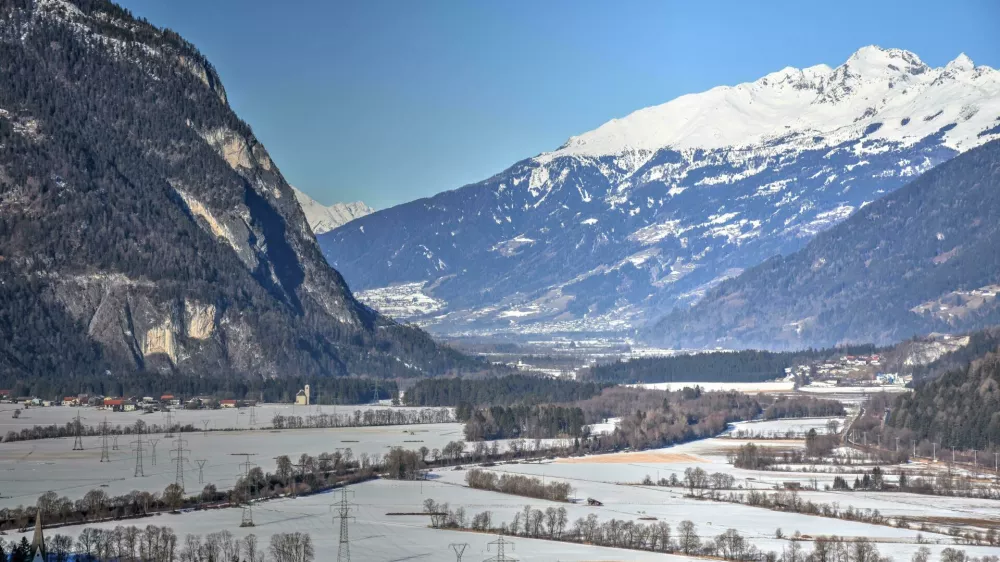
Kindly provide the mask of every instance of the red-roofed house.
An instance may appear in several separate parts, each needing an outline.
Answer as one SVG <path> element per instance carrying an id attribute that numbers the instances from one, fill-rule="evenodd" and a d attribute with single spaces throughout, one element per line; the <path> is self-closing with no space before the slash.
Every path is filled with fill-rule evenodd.
<path id="1" fill-rule="evenodd" d="M 225 399 L 219 401 L 220 407 L 225 408 L 235 408 L 237 405 L 237 400 Z"/>

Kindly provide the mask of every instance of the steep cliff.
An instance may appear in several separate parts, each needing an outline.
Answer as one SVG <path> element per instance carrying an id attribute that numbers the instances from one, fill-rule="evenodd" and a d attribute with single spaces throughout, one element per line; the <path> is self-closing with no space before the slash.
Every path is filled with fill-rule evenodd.
<path id="1" fill-rule="evenodd" d="M 0 0 L 0 221 L 0 374 L 19 376 L 156 371 L 205 375 L 418 375 L 479 368 L 480 364 L 434 343 L 421 331 L 396 324 L 357 302 L 339 274 L 327 265 L 293 192 L 248 125 L 234 115 L 215 69 L 196 49 L 173 32 L 159 29 L 105 0 Z"/>

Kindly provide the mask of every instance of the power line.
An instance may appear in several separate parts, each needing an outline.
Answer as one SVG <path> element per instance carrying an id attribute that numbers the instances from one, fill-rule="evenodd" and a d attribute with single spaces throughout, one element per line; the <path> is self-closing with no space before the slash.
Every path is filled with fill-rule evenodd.
<path id="1" fill-rule="evenodd" d="M 203 471 L 204 466 L 208 459 L 196 459 L 196 463 L 198 464 L 199 468 L 199 484 L 204 484 Z"/>
<path id="2" fill-rule="evenodd" d="M 172 412 L 168 410 L 166 410 L 163 412 L 166 418 L 166 432 L 164 436 L 166 438 L 170 438 L 174 437 L 172 429 L 173 429 L 173 425 L 172 420 L 173 419 Z"/>
<path id="3" fill-rule="evenodd" d="M 232 456 L 243 456 L 246 461 L 239 466 L 245 467 L 244 478 L 244 487 L 246 496 L 240 527 L 251 527 L 255 526 L 253 521 L 252 512 L 252 502 L 250 481 L 249 474 L 253 465 L 250 461 L 250 457 L 257 455 L 250 453 L 233 453 Z"/>
<path id="4" fill-rule="evenodd" d="M 102 437 L 102 446 L 100 462 L 111 462 L 109 451 L 109 438 L 108 431 L 109 431 L 107 419 L 106 419 L 100 424 Z"/>
<path id="5" fill-rule="evenodd" d="M 143 425 L 141 421 L 136 423 L 136 433 L 137 437 L 134 442 L 136 445 L 136 465 L 134 475 L 134 477 L 144 476 L 143 465 L 143 451 L 142 447 L 143 443 L 142 436 L 142 431 Z"/>
<path id="6" fill-rule="evenodd" d="M 496 546 L 497 550 L 497 555 L 487 559 L 483 562 L 513 562 L 517 559 L 507 557 L 505 553 L 505 549 L 508 545 L 512 551 L 514 548 L 514 543 L 505 539 L 501 534 L 496 541 L 488 543 L 488 551 L 492 550 L 491 547 Z"/>
<path id="7" fill-rule="evenodd" d="M 82 442 L 82 425 L 81 420 L 80 413 L 78 410 L 75 423 L 75 438 L 73 448 L 74 451 L 80 450 L 84 450 Z"/>
<path id="8" fill-rule="evenodd" d="M 455 552 L 456 558 L 456 562 L 462 562 L 462 560 L 464 553 L 469 546 L 469 543 L 453 543 L 448 546 Z"/>
<path id="9" fill-rule="evenodd" d="M 341 500 L 335 505 L 337 512 L 334 516 L 334 519 L 340 519 L 340 531 L 337 562 L 350 562 L 349 532 L 348 521 L 354 517 L 349 514 L 353 508 L 353 504 L 349 503 L 347 498 L 348 492 L 353 495 L 354 491 L 348 490 L 345 485 L 342 489 Z"/>
<path id="10" fill-rule="evenodd" d="M 183 494 L 184 489 L 184 484 L 183 463 L 188 460 L 184 453 L 191 450 L 183 448 L 188 441 L 179 436 L 174 442 L 176 444 L 176 448 L 171 452 L 175 455 L 173 459 L 176 463 L 175 484 L 180 487 Z"/>
<path id="11" fill-rule="evenodd" d="M 159 440 L 159 438 L 155 439 L 149 439 L 150 444 L 152 449 L 151 463 L 154 467 L 156 464 L 156 446 Z"/>

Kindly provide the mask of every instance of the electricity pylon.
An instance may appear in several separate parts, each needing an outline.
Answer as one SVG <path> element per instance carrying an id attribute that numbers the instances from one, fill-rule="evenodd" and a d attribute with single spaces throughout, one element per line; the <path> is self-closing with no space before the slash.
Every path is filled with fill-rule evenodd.
<path id="1" fill-rule="evenodd" d="M 119 450 L 118 440 L 118 436 L 119 435 L 115 434 L 111 436 L 113 440 L 112 446 L 112 450 L 116 450 L 115 451 Z"/>
<path id="2" fill-rule="evenodd" d="M 204 484 L 203 473 L 203 469 L 208 459 L 196 459 L 196 463 L 198 464 L 199 470 L 199 484 Z"/>
<path id="3" fill-rule="evenodd" d="M 171 411 L 167 410 L 163 412 L 166 418 L 166 432 L 164 436 L 166 438 L 170 438 L 174 437 L 172 430 L 173 426 L 172 420 L 173 416 Z"/>
<path id="4" fill-rule="evenodd" d="M 334 519 L 340 519 L 340 531 L 337 562 L 350 562 L 349 534 L 348 521 L 354 517 L 349 514 L 354 505 L 348 502 L 348 493 L 352 494 L 355 492 L 348 490 L 345 485 L 342 489 L 341 500 L 332 507 L 336 508 L 336 512 Z"/>
<path id="5" fill-rule="evenodd" d="M 79 411 L 78 411 L 75 422 L 75 439 L 73 447 L 73 451 L 80 450 L 84 450 L 82 442 L 82 426 L 81 419 Z"/>
<path id="6" fill-rule="evenodd" d="M 517 559 L 507 557 L 505 553 L 505 549 L 508 545 L 512 551 L 514 548 L 514 543 L 507 540 L 501 535 L 498 540 L 488 543 L 488 551 L 492 550 L 491 547 L 496 546 L 497 552 L 496 556 L 487 559 L 483 562 L 512 562 Z"/>
<path id="7" fill-rule="evenodd" d="M 257 424 L 256 410 L 255 403 L 251 403 L 249 407 L 250 408 L 249 421 L 249 425 L 251 429 Z"/>
<path id="8" fill-rule="evenodd" d="M 151 463 L 154 467 L 156 464 L 156 446 L 159 440 L 159 438 L 155 439 L 149 439 L 150 444 L 152 449 Z"/>
<path id="9" fill-rule="evenodd" d="M 183 448 L 187 441 L 181 437 L 178 437 L 174 442 L 177 448 L 172 451 L 174 457 L 172 460 L 176 461 L 175 484 L 179 486 L 183 493 L 184 488 L 184 484 L 183 463 L 188 460 L 184 453 L 190 450 Z"/>
<path id="10" fill-rule="evenodd" d="M 108 431 L 109 431 L 107 419 L 105 419 L 101 424 L 102 444 L 101 457 L 100 462 L 110 462 L 109 445 L 109 438 Z"/>
<path id="11" fill-rule="evenodd" d="M 456 562 L 462 562 L 462 560 L 464 553 L 469 546 L 468 543 L 453 543 L 448 546 L 455 552 L 456 558 Z"/>
<path id="12" fill-rule="evenodd" d="M 255 526 L 253 521 L 252 512 L 252 504 L 251 489 L 249 477 L 249 473 L 253 465 L 250 461 L 250 457 L 256 455 L 249 453 L 235 453 L 231 456 L 241 456 L 245 457 L 245 462 L 239 465 L 245 468 L 244 479 L 244 486 L 246 495 L 240 527 L 251 527 Z"/>
<path id="13" fill-rule="evenodd" d="M 143 465 L 143 449 L 142 430 L 143 426 L 141 421 L 136 423 L 136 439 L 134 442 L 136 445 L 136 464 L 134 477 L 144 476 Z"/>
<path id="14" fill-rule="evenodd" d="M 377 405 L 379 402 L 379 381 L 376 377 L 375 382 L 372 405 Z"/>
<path id="15" fill-rule="evenodd" d="M 202 421 L 204 428 L 203 435 L 207 435 L 208 426 L 211 420 L 207 419 L 203 419 Z"/>

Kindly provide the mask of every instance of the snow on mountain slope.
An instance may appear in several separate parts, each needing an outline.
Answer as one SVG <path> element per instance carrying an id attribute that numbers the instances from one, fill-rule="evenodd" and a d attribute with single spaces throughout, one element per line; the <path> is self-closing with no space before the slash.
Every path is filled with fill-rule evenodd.
<path id="1" fill-rule="evenodd" d="M 960 56 L 942 68 L 930 68 L 911 52 L 865 46 L 837 68 L 820 65 L 802 69 L 786 68 L 751 83 L 719 87 L 638 111 L 568 140 L 561 148 L 518 163 L 484 181 L 372 214 L 319 237 L 328 260 L 360 291 L 405 285 L 438 302 L 434 310 L 401 317 L 445 333 L 624 330 L 698 299 L 706 290 L 775 254 L 794 252 L 817 234 L 936 165 L 1000 135 L 1000 72 Z"/>
<path id="2" fill-rule="evenodd" d="M 300 190 L 293 187 L 296 198 L 306 216 L 308 224 L 315 235 L 319 235 L 332 230 L 355 219 L 371 214 L 374 210 L 362 202 L 338 203 L 328 206 L 324 206 Z"/>

